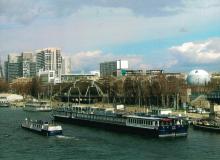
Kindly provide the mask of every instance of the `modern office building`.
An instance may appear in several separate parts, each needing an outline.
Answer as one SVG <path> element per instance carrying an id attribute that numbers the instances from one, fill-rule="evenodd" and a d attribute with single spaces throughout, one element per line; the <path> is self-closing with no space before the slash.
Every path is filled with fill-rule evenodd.
<path id="1" fill-rule="evenodd" d="M 22 52 L 20 55 L 16 54 L 9 54 L 8 57 L 7 61 L 5 63 L 5 77 L 6 81 L 11 82 L 15 79 L 21 77 L 32 77 L 36 75 L 36 63 L 34 60 L 32 52 Z"/>
<path id="2" fill-rule="evenodd" d="M 31 77 L 36 76 L 36 62 L 32 52 L 23 52 L 21 53 L 22 73 L 22 77 Z"/>
<path id="3" fill-rule="evenodd" d="M 38 74 L 40 78 L 41 83 L 45 85 L 49 83 L 60 83 L 60 79 L 59 78 L 55 76 L 55 71 L 49 70 L 45 71 L 41 71 L 41 69 L 38 73 Z"/>
<path id="4" fill-rule="evenodd" d="M 128 69 L 128 61 L 126 60 L 115 60 L 117 61 L 112 61 L 100 63 L 100 75 L 101 77 L 110 76 L 115 76 L 117 77 L 122 75 L 122 71 L 120 70 L 127 69 Z"/>
<path id="5" fill-rule="evenodd" d="M 57 48 L 47 48 L 35 51 L 36 55 L 31 52 L 22 52 L 20 55 L 16 54 L 9 54 L 8 57 L 7 61 L 5 63 L 5 78 L 8 82 L 12 82 L 12 80 L 21 77 L 30 77 L 37 76 L 35 75 L 41 76 L 40 74 L 45 77 L 45 75 L 49 75 L 48 82 L 49 83 L 58 83 L 61 81 L 61 77 L 62 71 L 68 73 L 72 69 L 69 69 L 71 64 L 71 63 L 68 58 L 65 62 L 65 64 L 62 64 L 62 62 L 61 49 Z M 54 75 L 50 78 L 51 73 Z"/>
<path id="6" fill-rule="evenodd" d="M 8 59 L 5 63 L 5 77 L 6 81 L 10 82 L 14 79 L 19 78 L 17 77 L 22 77 L 22 71 L 21 56 L 16 54 L 10 54 L 8 55 Z"/>

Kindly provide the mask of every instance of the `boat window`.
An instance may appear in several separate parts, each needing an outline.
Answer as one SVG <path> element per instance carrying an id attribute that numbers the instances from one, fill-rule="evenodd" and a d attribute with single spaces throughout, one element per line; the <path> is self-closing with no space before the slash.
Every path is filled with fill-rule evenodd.
<path id="1" fill-rule="evenodd" d="M 152 121 L 152 125 L 154 126 L 155 125 L 155 121 Z"/>
<path id="2" fill-rule="evenodd" d="M 180 123 L 178 119 L 176 122 L 177 125 L 180 125 Z"/>
<path id="3" fill-rule="evenodd" d="M 142 124 L 142 120 L 140 118 L 139 123 L 140 124 Z"/>

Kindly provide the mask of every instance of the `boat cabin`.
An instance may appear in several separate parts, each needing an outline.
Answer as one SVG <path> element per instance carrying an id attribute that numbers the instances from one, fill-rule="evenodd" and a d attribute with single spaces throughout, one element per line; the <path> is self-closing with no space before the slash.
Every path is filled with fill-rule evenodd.
<path id="1" fill-rule="evenodd" d="M 128 117 L 127 115 L 126 125 L 131 126 L 145 128 L 155 128 L 159 127 L 160 118 L 152 117 L 145 117 L 133 115 L 129 115 Z"/>
<path id="2" fill-rule="evenodd" d="M 182 118 L 176 117 L 145 117 L 133 115 L 129 115 L 131 116 L 127 116 L 126 125 L 130 126 L 139 127 L 144 127 L 142 128 L 148 127 L 152 127 L 156 128 L 160 126 L 172 126 L 185 125 L 186 123 Z"/>

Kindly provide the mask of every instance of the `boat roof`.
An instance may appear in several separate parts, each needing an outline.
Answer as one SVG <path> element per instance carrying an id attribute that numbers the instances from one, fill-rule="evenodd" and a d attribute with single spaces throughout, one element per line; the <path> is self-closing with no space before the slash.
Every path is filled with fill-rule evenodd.
<path id="1" fill-rule="evenodd" d="M 162 118 L 156 117 L 147 117 L 134 115 L 128 115 L 125 117 L 132 118 L 142 119 L 153 120 L 160 120 Z"/>

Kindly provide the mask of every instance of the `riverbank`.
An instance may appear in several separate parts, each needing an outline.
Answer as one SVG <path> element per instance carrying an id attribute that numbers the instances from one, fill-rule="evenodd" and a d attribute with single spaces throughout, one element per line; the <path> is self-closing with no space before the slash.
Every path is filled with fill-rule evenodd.
<path id="1" fill-rule="evenodd" d="M 191 113 L 187 113 L 187 112 L 182 110 L 176 111 L 178 110 L 172 110 L 172 114 L 175 115 L 180 115 L 188 117 L 192 119 L 208 118 L 208 114 Z M 146 113 L 150 111 L 150 107 L 145 106 L 131 105 L 125 105 L 125 112 L 131 113 L 140 112 L 146 112 Z M 79 104 L 82 106 L 88 106 L 88 105 L 97 107 L 102 108 L 112 108 L 113 106 L 113 104 L 103 103 L 96 103 L 94 104 Z M 53 108 L 55 108 L 61 105 L 68 105 L 68 103 L 61 102 L 57 101 L 50 101 L 52 102 L 47 101 L 50 103 Z M 20 101 L 22 102 L 15 102 L 11 103 L 11 107 L 24 107 L 24 106 L 26 102 L 24 101 Z M 80 105 L 78 104 L 77 104 L 75 105 Z"/>

